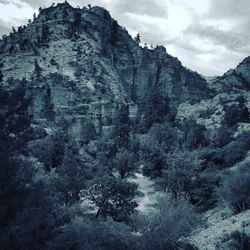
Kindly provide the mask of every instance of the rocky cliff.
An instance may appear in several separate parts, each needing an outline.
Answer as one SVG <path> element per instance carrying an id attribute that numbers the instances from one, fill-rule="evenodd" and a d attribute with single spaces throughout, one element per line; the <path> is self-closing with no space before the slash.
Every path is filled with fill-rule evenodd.
<path id="1" fill-rule="evenodd" d="M 235 69 L 231 69 L 221 76 L 215 78 L 211 80 L 209 85 L 211 89 L 212 89 L 217 93 L 225 92 L 226 93 L 242 93 L 246 92 L 250 90 L 250 57 L 246 57 Z"/>
<path id="2" fill-rule="evenodd" d="M 10 84 L 13 79 L 25 79 L 27 88 L 30 92 L 33 100 L 33 112 L 35 119 L 41 121 L 48 118 L 45 112 L 49 105 L 57 118 L 61 116 L 74 118 L 75 122 L 80 124 L 82 119 L 88 118 L 100 121 L 101 115 L 102 125 L 109 125 L 117 103 L 124 102 L 129 103 L 131 116 L 135 116 L 138 104 L 143 100 L 152 89 L 157 87 L 163 95 L 168 96 L 175 105 L 185 102 L 194 103 L 207 98 L 211 95 L 205 79 L 198 74 L 185 68 L 178 59 L 169 55 L 164 47 L 158 47 L 151 49 L 141 47 L 128 33 L 125 28 L 121 27 L 110 15 L 108 11 L 99 7 L 85 8 L 81 9 L 71 7 L 67 2 L 45 9 L 41 9 L 39 15 L 26 25 L 19 28 L 8 36 L 4 36 L 0 43 L 1 70 L 3 74 L 3 82 Z"/>

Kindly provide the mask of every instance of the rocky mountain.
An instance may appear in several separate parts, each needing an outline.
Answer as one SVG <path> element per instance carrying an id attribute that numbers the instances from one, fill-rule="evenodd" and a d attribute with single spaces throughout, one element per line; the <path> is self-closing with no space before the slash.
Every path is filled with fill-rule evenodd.
<path id="1" fill-rule="evenodd" d="M 75 128 L 79 127 L 82 119 L 91 118 L 98 124 L 101 116 L 102 125 L 109 125 L 117 103 L 126 101 L 130 106 L 130 115 L 135 117 L 140 104 L 153 89 L 157 88 L 163 96 L 168 96 L 173 104 L 177 106 L 183 102 L 195 103 L 211 96 L 211 92 L 205 79 L 198 74 L 183 67 L 180 61 L 167 53 L 164 47 L 158 45 L 155 49 L 143 48 L 129 35 L 125 28 L 121 27 L 110 15 L 108 11 L 100 7 L 84 8 L 73 8 L 67 2 L 41 10 L 39 14 L 33 21 L 29 21 L 28 25 L 22 26 L 15 30 L 8 36 L 4 36 L 0 43 L 1 52 L 0 56 L 1 64 L 1 71 L 3 75 L 3 82 L 11 84 L 13 79 L 24 79 L 33 99 L 32 111 L 34 118 L 40 122 L 47 118 L 44 109 L 48 108 L 48 103 L 52 106 L 57 118 L 63 115 L 71 120 L 74 116 Z"/>
<path id="2" fill-rule="evenodd" d="M 246 57 L 235 69 L 231 69 L 224 74 L 222 76 L 211 79 L 209 86 L 217 93 L 225 92 L 226 93 L 241 93 L 246 92 L 250 90 L 250 57 Z"/>

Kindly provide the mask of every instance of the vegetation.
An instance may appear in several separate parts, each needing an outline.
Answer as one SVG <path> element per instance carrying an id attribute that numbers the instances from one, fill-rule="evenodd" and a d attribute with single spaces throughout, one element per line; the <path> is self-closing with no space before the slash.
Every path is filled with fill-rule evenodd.
<path id="1" fill-rule="evenodd" d="M 47 66 L 53 66 L 52 70 L 58 70 L 62 60 L 56 56 L 58 63 L 54 58 L 38 57 L 38 45 L 42 56 L 42 48 L 49 43 L 53 30 L 45 23 L 37 27 L 36 32 L 42 37 L 35 42 L 22 38 L 24 27 L 13 29 L 12 37 L 18 37 L 21 50 L 31 48 L 36 54 L 31 80 L 19 80 L 2 76 L 8 69 L 0 63 L 0 241 L 1 249 L 61 249 L 84 250 L 115 249 L 124 250 L 185 249 L 196 250 L 195 247 L 183 241 L 202 223 L 202 213 L 214 208 L 227 208 L 234 214 L 244 212 L 250 208 L 250 182 L 249 165 L 250 133 L 241 131 L 239 125 L 247 126 L 250 121 L 247 99 L 241 96 L 229 103 L 220 103 L 223 107 L 221 124 L 216 129 L 212 129 L 195 116 L 182 120 L 177 115 L 178 106 L 172 96 L 167 96 L 160 87 L 161 73 L 165 70 L 161 64 L 161 55 L 155 55 L 157 59 L 154 67 L 157 74 L 150 76 L 152 83 L 143 100 L 136 96 L 140 88 L 136 89 L 138 71 L 146 65 L 135 57 L 146 50 L 148 57 L 155 52 L 146 48 L 131 48 L 140 44 L 140 34 L 126 46 L 121 46 L 124 54 L 128 52 L 129 56 L 117 64 L 120 46 L 125 36 L 117 22 L 112 19 L 106 11 L 103 15 L 104 21 L 111 24 L 99 34 L 92 32 L 93 24 L 88 23 L 89 16 L 96 8 L 84 9 L 86 16 L 82 15 L 78 7 L 73 13 L 63 5 L 60 8 L 63 19 L 59 22 L 65 24 L 65 30 L 74 42 L 73 47 L 76 61 L 68 63 L 75 71 L 70 77 L 56 72 L 49 75 L 43 69 Z M 125 72 L 127 61 L 132 62 L 131 69 L 132 101 L 129 95 L 126 101 L 122 98 L 118 101 L 105 79 L 107 71 L 103 66 L 103 62 L 97 63 L 91 60 L 85 60 L 86 67 L 80 62 L 83 58 L 94 55 L 99 48 L 105 60 L 115 70 Z M 233 247 L 249 248 L 249 237 L 240 231 L 227 236 Z M 151 199 L 156 202 L 143 211 L 139 210 L 137 206 L 150 199 L 151 192 L 146 193 L 144 189 L 159 191 L 159 199 Z M 85 50 L 85 46 L 90 45 L 88 39 L 100 37 L 99 47 Z M 100 99 L 107 94 L 110 99 L 110 114 L 106 115 L 106 107 Z M 136 104 L 139 110 L 136 118 L 130 114 L 130 104 Z M 76 43 L 82 28 L 88 30 L 80 45 Z M 59 19 L 59 13 L 55 14 L 52 6 L 46 16 L 47 20 L 53 17 Z M 205 113 L 205 119 L 210 118 L 214 113 L 213 108 Z M 34 14 L 34 20 L 42 20 L 41 15 L 47 11 L 40 9 L 38 18 Z M 10 53 L 15 52 L 17 48 L 12 44 L 6 47 Z M 85 86 L 95 80 L 94 91 Z M 181 81 L 182 75 L 175 72 L 175 80 Z M 156 185 L 149 187 L 142 182 L 146 180 Z M 112 75 L 108 75 L 110 81 L 121 80 Z M 100 18 L 101 14 L 93 14 L 93 18 Z M 81 77 L 86 73 L 86 80 Z M 33 57 L 33 53 L 26 53 Z M 169 57 L 169 62 L 174 59 Z"/>

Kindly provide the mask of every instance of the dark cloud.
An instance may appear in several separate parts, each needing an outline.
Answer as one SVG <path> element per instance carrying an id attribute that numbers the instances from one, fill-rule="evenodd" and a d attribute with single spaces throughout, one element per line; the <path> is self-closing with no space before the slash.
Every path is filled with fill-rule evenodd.
<path id="1" fill-rule="evenodd" d="M 209 40 L 215 45 L 219 45 L 225 47 L 230 50 L 241 52 L 246 52 L 247 50 L 247 44 L 248 39 L 247 36 L 240 34 L 235 31 L 224 31 L 216 28 L 216 27 L 204 25 L 195 24 L 191 26 L 184 32 L 185 35 L 189 35 L 189 36 L 193 35 L 198 37 L 200 38 L 204 38 Z"/>
<path id="2" fill-rule="evenodd" d="M 213 18 L 219 18 L 217 19 L 224 18 L 229 18 L 231 19 L 236 18 L 249 17 L 250 9 L 250 1 L 248 0 L 210 0 L 211 2 L 211 6 L 210 10 L 207 14 L 208 17 Z"/>
<path id="3" fill-rule="evenodd" d="M 10 3 L 8 0 L 0 0 L 0 4 L 2 4 L 6 5 Z"/>

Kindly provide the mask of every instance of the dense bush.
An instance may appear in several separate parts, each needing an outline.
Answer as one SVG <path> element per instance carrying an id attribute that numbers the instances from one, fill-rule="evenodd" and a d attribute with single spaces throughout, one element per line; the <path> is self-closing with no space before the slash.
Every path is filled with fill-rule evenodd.
<path id="1" fill-rule="evenodd" d="M 95 140 L 97 138 L 97 134 L 96 129 L 94 125 L 91 121 L 85 121 L 83 124 L 81 132 L 81 139 L 83 144 L 87 144 L 88 143 L 92 140 Z"/>
<path id="2" fill-rule="evenodd" d="M 151 214 L 148 220 L 148 224 L 145 228 L 145 231 L 143 237 L 145 246 L 143 249 L 151 250 L 158 249 L 175 249 L 173 243 L 176 243 L 181 237 L 189 235 L 191 231 L 195 229 L 201 222 L 199 215 L 195 211 L 193 207 L 183 198 L 179 198 L 176 200 L 170 200 L 168 196 L 164 196 L 159 199 L 157 206 L 157 210 Z"/>
<path id="3" fill-rule="evenodd" d="M 164 168 L 166 164 L 169 152 L 172 152 L 177 145 L 177 139 L 176 130 L 172 127 L 166 122 L 162 124 L 154 124 L 149 131 L 148 135 L 144 141 L 141 146 L 141 153 L 144 164 L 144 172 L 145 174 L 153 177 L 157 177 L 161 176 Z"/>
<path id="4" fill-rule="evenodd" d="M 224 250 L 225 249 L 234 250 L 249 250 L 250 248 L 250 235 L 247 234 L 243 232 L 237 231 L 233 231 L 226 239 L 226 243 L 222 242 L 223 246 L 225 246 Z M 217 248 L 220 249 L 222 248 Z"/>
<path id="5" fill-rule="evenodd" d="M 174 196 L 172 197 L 177 197 L 179 194 L 184 193 L 188 195 L 189 195 L 192 188 L 193 179 L 194 179 L 197 174 L 197 168 L 198 166 L 194 155 L 191 155 L 190 153 L 177 151 L 170 156 L 168 158 L 167 164 L 165 165 L 164 174 L 164 182 L 167 189 Z"/>
<path id="6" fill-rule="evenodd" d="M 223 205 L 229 206 L 232 210 L 233 212 L 237 213 L 245 210 L 250 208 L 250 196 L 249 192 L 250 188 L 250 163 L 248 162 L 240 168 L 233 170 L 224 176 L 223 177 L 222 181 L 221 186 L 219 189 L 219 193 L 221 200 L 221 202 L 225 204 Z"/>

